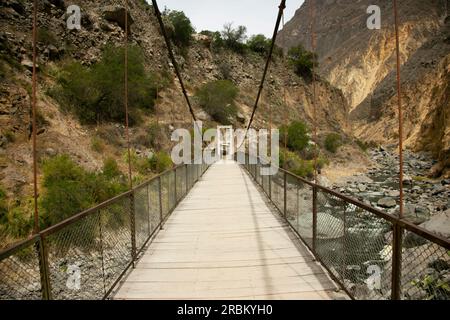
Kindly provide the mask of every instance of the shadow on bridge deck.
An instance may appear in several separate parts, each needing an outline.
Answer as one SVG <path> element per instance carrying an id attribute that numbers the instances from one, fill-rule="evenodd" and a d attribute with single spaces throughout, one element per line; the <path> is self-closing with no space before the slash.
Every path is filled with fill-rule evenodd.
<path id="1" fill-rule="evenodd" d="M 133 270 L 128 275 L 114 295 L 114 299 L 338 299 L 348 298 L 344 294 L 335 292 L 337 287 L 330 279 L 323 268 L 315 262 L 312 255 L 278 214 L 243 168 L 233 161 L 217 163 L 210 168 L 171 215 L 164 227 L 144 253 Z"/>

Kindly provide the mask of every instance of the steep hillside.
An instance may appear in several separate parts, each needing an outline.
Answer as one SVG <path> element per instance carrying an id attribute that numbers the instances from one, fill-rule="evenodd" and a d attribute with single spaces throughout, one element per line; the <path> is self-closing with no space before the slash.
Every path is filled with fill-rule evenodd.
<path id="1" fill-rule="evenodd" d="M 316 1 L 317 27 L 317 50 L 320 61 L 320 73 L 333 85 L 342 90 L 348 101 L 351 109 L 351 119 L 355 134 L 363 140 L 385 144 L 394 143 L 398 132 L 396 119 L 395 94 L 395 40 L 392 1 L 371 1 L 330 0 Z M 422 1 L 418 0 L 399 1 L 400 34 L 403 90 L 405 114 L 406 145 L 415 151 L 423 150 L 432 151 L 441 161 L 441 170 L 448 159 L 448 118 L 441 116 L 448 112 L 448 63 L 449 59 L 448 30 L 448 1 L 444 0 Z M 311 1 L 306 1 L 280 34 L 279 44 L 287 48 L 302 42 L 306 48 L 310 48 L 310 37 L 309 30 Z M 369 30 L 366 26 L 368 5 L 376 4 L 381 7 L 382 30 Z"/>
<path id="2" fill-rule="evenodd" d="M 120 46 L 124 44 L 124 11 L 122 1 L 49 0 L 39 2 L 38 23 L 38 159 L 39 181 L 41 185 L 43 161 L 56 155 L 66 154 L 79 165 L 92 172 L 101 172 L 105 159 L 112 158 L 117 162 L 120 170 L 126 173 L 126 141 L 123 121 L 109 122 L 98 119 L 97 124 L 84 124 L 51 94 L 57 86 L 58 78 L 64 65 L 71 61 L 79 62 L 83 68 L 89 68 L 99 62 L 105 47 L 109 45 Z M 18 0 L 7 0 L 0 3 L 0 186 L 7 193 L 7 209 L 10 213 L 18 207 L 18 215 L 7 217 L 31 217 L 30 201 L 32 194 L 32 146 L 30 138 L 31 118 L 32 2 Z M 145 70 L 154 76 L 157 89 L 156 105 L 138 113 L 140 120 L 130 128 L 132 146 L 138 158 L 146 158 L 161 150 L 170 151 L 170 134 L 175 128 L 182 127 L 191 128 L 191 118 L 173 71 L 152 7 L 140 0 L 130 1 L 129 17 L 130 27 L 129 43 L 143 49 Z M 239 109 L 236 118 L 231 120 L 236 127 L 244 127 L 250 116 L 265 61 L 263 56 L 254 53 L 238 54 L 226 49 L 212 50 L 208 37 L 197 35 L 186 50 L 176 50 L 176 56 L 199 119 L 205 122 L 205 128 L 217 125 L 200 106 L 193 96 L 202 84 L 227 77 L 238 87 L 239 92 L 236 103 Z M 274 59 L 254 123 L 255 128 L 267 127 L 271 117 L 275 127 L 293 119 L 302 119 L 312 128 L 312 85 L 299 77 L 278 57 Z M 343 135 L 351 130 L 347 122 L 349 108 L 341 91 L 331 86 L 328 82 L 318 80 L 318 127 L 320 137 L 329 132 L 337 132 Z M 66 8 L 72 4 L 79 5 L 82 13 L 81 30 L 68 30 Z M 286 87 L 287 107 L 283 102 L 282 87 Z M 45 187 L 39 185 L 40 196 L 45 192 Z M 121 76 L 113 80 L 120 84 L 124 80 Z"/>

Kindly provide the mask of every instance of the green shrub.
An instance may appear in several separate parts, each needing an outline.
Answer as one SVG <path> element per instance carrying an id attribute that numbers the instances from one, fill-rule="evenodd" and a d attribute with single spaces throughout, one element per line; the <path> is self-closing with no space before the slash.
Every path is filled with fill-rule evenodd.
<path id="1" fill-rule="evenodd" d="M 165 171 L 172 167 L 172 160 L 169 154 L 163 151 L 162 151 L 155 153 L 149 162 L 152 170 L 158 173 L 164 172 Z"/>
<path id="2" fill-rule="evenodd" d="M 168 142 L 168 133 L 163 126 L 155 122 L 149 125 L 146 130 L 146 136 L 144 140 L 143 141 L 143 145 L 149 148 L 152 148 L 157 150 L 161 149 L 164 145 L 164 143 Z"/>
<path id="3" fill-rule="evenodd" d="M 182 11 L 170 10 L 165 9 L 164 13 L 173 28 L 173 32 L 170 33 L 171 38 L 176 45 L 180 47 L 188 47 L 192 39 L 192 34 L 196 31 L 193 27 L 189 18 Z"/>
<path id="4" fill-rule="evenodd" d="M 230 80 L 217 80 L 219 81 L 210 82 L 201 87 L 196 94 L 199 103 L 208 114 L 216 121 L 223 124 L 229 124 L 231 118 L 236 116 L 237 112 L 237 109 L 234 101 L 238 93 L 238 89 Z"/>
<path id="5" fill-rule="evenodd" d="M 83 169 L 75 164 L 67 155 L 61 155 L 45 161 L 43 167 L 43 184 L 45 191 L 41 203 L 45 216 L 46 221 L 48 225 L 52 225 L 61 221 L 92 206 L 95 202 L 94 196 L 86 186 L 86 182 L 87 176 Z"/>
<path id="6" fill-rule="evenodd" d="M 104 160 L 102 171 L 103 175 L 107 178 L 111 180 L 122 176 L 122 172 L 120 170 L 116 160 L 113 158 L 109 157 Z"/>
<path id="7" fill-rule="evenodd" d="M 268 53 L 270 49 L 271 44 L 271 40 L 267 38 L 262 34 L 258 34 L 251 37 L 247 42 L 247 44 L 250 50 L 259 54 L 264 55 Z"/>
<path id="8" fill-rule="evenodd" d="M 315 162 L 301 159 L 296 153 L 289 151 L 284 150 L 280 150 L 280 167 L 285 168 L 289 171 L 301 177 L 312 177 L 314 172 L 314 163 Z"/>
<path id="9" fill-rule="evenodd" d="M 102 153 L 104 150 L 105 146 L 103 142 L 99 137 L 95 136 L 91 138 L 91 149 L 96 152 L 98 153 Z"/>
<path id="10" fill-rule="evenodd" d="M 293 47 L 288 50 L 288 56 L 289 62 L 294 68 L 296 74 L 306 79 L 312 79 L 313 66 L 318 66 L 318 58 L 316 54 L 308 51 L 300 44 L 299 46 Z"/>
<path id="11" fill-rule="evenodd" d="M 7 219 L 6 226 L 6 231 L 8 235 L 14 238 L 18 239 L 22 239 L 26 237 L 30 234 L 33 229 L 34 220 L 33 217 L 33 211 L 31 206 L 19 206 L 12 208 L 6 214 Z M 33 201 L 29 200 L 30 204 Z"/>
<path id="12" fill-rule="evenodd" d="M 309 135 L 309 131 L 305 123 L 301 121 L 292 121 L 287 127 L 285 126 L 280 127 L 280 144 L 284 145 L 285 134 L 287 133 L 287 145 L 290 150 L 300 152 L 304 150 L 309 144 L 310 139 Z"/>
<path id="13" fill-rule="evenodd" d="M 331 133 L 327 135 L 325 139 L 325 149 L 330 152 L 332 153 L 336 153 L 341 145 L 342 145 L 342 138 L 339 134 L 333 133 Z"/>
<path id="14" fill-rule="evenodd" d="M 63 66 L 58 78 L 59 86 L 49 91 L 49 94 L 68 110 L 74 112 L 82 123 L 92 124 L 104 121 L 114 121 L 123 122 L 125 118 L 124 97 L 124 48 L 108 46 L 104 51 L 99 62 L 90 67 L 86 67 L 77 62 L 68 63 Z M 144 68 L 144 58 L 141 49 L 136 46 L 131 46 L 128 51 L 128 96 L 130 119 L 131 125 L 138 120 L 137 109 L 149 110 L 153 108 L 156 97 L 156 81 L 153 75 L 147 73 Z"/>
<path id="15" fill-rule="evenodd" d="M 58 41 L 57 37 L 54 32 L 44 27 L 40 27 L 42 28 L 38 28 L 37 35 L 37 41 L 47 46 L 50 45 L 56 45 Z"/>
<path id="16" fill-rule="evenodd" d="M 247 42 L 247 45 L 250 50 L 254 52 L 264 56 L 268 55 L 271 47 L 272 39 L 266 38 L 264 35 L 260 34 L 259 35 L 255 35 L 250 38 Z M 273 57 L 279 57 L 283 55 L 283 52 L 281 48 L 276 45 L 274 47 L 273 53 Z"/>
<path id="17" fill-rule="evenodd" d="M 43 166 L 43 182 L 44 192 L 40 203 L 42 208 L 44 220 L 46 225 L 52 225 L 70 217 L 71 216 L 109 199 L 126 190 L 126 185 L 117 178 L 118 170 L 111 162 L 105 164 L 104 169 L 106 172 L 99 173 L 89 172 L 74 162 L 66 155 L 60 155 L 55 157 L 45 160 Z"/>

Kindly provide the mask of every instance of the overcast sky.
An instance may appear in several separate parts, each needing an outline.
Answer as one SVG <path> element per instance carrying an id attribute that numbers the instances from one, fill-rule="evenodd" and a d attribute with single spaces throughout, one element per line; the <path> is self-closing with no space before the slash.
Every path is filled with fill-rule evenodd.
<path id="1" fill-rule="evenodd" d="M 158 0 L 158 6 L 162 12 L 165 6 L 170 9 L 183 11 L 189 17 L 197 32 L 204 30 L 221 31 L 225 23 L 232 22 L 234 26 L 245 25 L 248 31 L 248 35 L 258 34 L 261 33 L 270 38 L 272 37 L 278 11 L 280 0 Z M 304 1 L 302 0 L 289 0 L 285 12 L 285 21 L 287 22 L 294 14 Z"/>

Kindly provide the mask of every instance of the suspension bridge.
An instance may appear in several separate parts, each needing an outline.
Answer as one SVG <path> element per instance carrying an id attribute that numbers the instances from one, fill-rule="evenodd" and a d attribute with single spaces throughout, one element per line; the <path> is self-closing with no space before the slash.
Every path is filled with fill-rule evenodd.
<path id="1" fill-rule="evenodd" d="M 224 152 L 228 157 L 213 164 L 184 164 L 173 168 L 138 186 L 132 186 L 132 172 L 129 166 L 130 190 L 47 229 L 39 230 L 37 202 L 36 133 L 36 55 L 33 56 L 33 134 L 35 209 L 35 232 L 31 237 L 0 252 L 0 299 L 378 299 L 422 299 L 424 290 L 418 282 L 432 263 L 449 261 L 450 242 L 403 219 L 401 206 L 399 216 L 393 216 L 282 169 L 273 175 L 263 175 L 261 170 L 268 165 L 260 159 L 241 152 Z M 251 128 L 265 80 L 286 1 L 281 0 L 271 47 L 247 131 Z M 196 118 L 184 86 L 156 1 L 153 6 L 174 67 L 193 120 Z M 415 244 L 405 245 L 404 236 L 414 234 Z M 128 10 L 125 10 L 125 41 L 128 42 Z M 35 0 L 34 25 L 34 48 L 36 48 L 36 4 Z M 444 294 L 437 285 L 424 289 Z M 128 120 L 126 123 L 129 155 Z M 311 31 L 314 49 L 313 22 Z M 124 109 L 128 116 L 127 102 Z"/>

